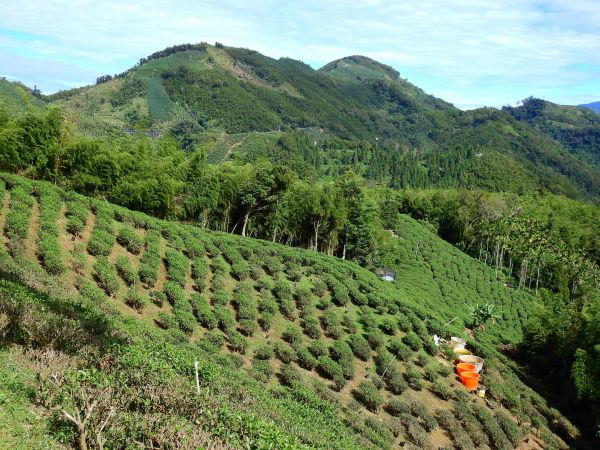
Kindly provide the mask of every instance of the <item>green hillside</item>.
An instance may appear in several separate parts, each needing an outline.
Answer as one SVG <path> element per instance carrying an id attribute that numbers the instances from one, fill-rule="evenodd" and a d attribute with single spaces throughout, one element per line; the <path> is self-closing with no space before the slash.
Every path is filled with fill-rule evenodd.
<path id="1" fill-rule="evenodd" d="M 517 192 L 542 189 L 576 198 L 597 199 L 600 192 L 600 177 L 595 166 L 591 169 L 588 163 L 596 164 L 598 120 L 592 112 L 581 108 L 546 107 L 543 122 L 526 119 L 523 107 L 503 111 L 487 108 L 464 112 L 426 93 L 402 78 L 395 69 L 363 56 L 351 56 L 334 61 L 317 70 L 301 62 L 286 58 L 272 59 L 252 50 L 204 44 L 174 46 L 141 59 L 139 64 L 119 75 L 99 77 L 98 84 L 46 96 L 46 100 L 65 109 L 68 118 L 82 135 L 109 139 L 126 134 L 152 137 L 174 135 L 186 150 L 192 150 L 215 134 L 232 134 L 218 142 L 210 161 L 218 163 L 225 157 L 244 157 L 254 146 L 244 147 L 248 140 L 237 136 L 248 135 L 251 141 L 257 133 L 271 133 L 293 129 L 322 129 L 326 135 L 342 141 L 338 144 L 351 150 L 358 143 L 367 149 L 363 163 L 365 177 L 397 187 L 465 187 Z M 328 148 L 320 146 L 328 165 L 328 174 L 342 172 L 344 164 L 328 153 Z"/>
<path id="2" fill-rule="evenodd" d="M 512 114 L 515 118 L 536 128 L 546 135 L 558 141 L 574 155 L 583 161 L 593 166 L 597 171 L 600 167 L 600 116 L 592 110 L 583 106 L 563 106 L 539 99 L 530 98 L 525 100 L 521 106 L 515 108 L 505 107 L 504 109 Z"/>
<path id="3" fill-rule="evenodd" d="M 13 115 L 20 115 L 29 110 L 38 110 L 44 106 L 44 102 L 33 95 L 31 89 L 20 83 L 11 82 L 1 77 L 0 82 L 0 113 L 3 111 L 8 114 Z"/>
<path id="4" fill-rule="evenodd" d="M 527 384 L 519 367 L 498 346 L 520 341 L 523 324 L 538 306 L 531 295 L 505 287 L 491 269 L 463 254 L 409 218 L 402 218 L 396 234 L 398 283 L 388 283 L 356 264 L 309 251 L 159 220 L 100 201 L 57 189 L 52 185 L 2 173 L 0 269 L 1 359 L 11 361 L 15 382 L 1 386 L 0 395 L 11 400 L 17 418 L 36 408 L 36 418 L 26 431 L 22 426 L 0 430 L 0 447 L 19 441 L 28 432 L 34 441 L 70 445 L 78 439 L 77 430 L 61 411 L 84 413 L 94 397 L 99 403 L 85 429 L 90 446 L 96 448 L 98 430 L 109 448 L 135 441 L 149 445 L 228 448 L 393 448 L 407 442 L 418 448 L 566 448 L 579 432 Z M 469 348 L 486 358 L 484 381 L 497 408 L 490 410 L 483 399 L 468 394 L 455 378 L 446 348 L 435 347 L 431 334 L 467 337 Z M 468 306 L 492 302 L 502 317 L 496 322 L 472 329 Z M 194 392 L 193 360 L 200 361 L 200 394 Z"/>

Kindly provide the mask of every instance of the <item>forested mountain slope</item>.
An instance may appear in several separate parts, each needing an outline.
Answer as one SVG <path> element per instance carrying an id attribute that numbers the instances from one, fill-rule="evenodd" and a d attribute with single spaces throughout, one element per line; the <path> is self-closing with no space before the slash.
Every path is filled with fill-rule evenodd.
<path id="1" fill-rule="evenodd" d="M 53 415 L 53 410 L 85 413 L 91 399 L 98 399 L 98 406 L 82 429 L 91 448 L 101 441 L 116 448 L 134 440 L 149 445 L 264 447 L 390 448 L 406 441 L 421 449 L 455 445 L 460 448 L 565 448 L 579 436 L 575 428 L 526 384 L 519 367 L 498 349 L 498 345 L 520 341 L 524 323 L 537 307 L 533 296 L 505 287 L 490 268 L 466 256 L 407 217 L 400 217 L 395 232 L 398 283 L 385 282 L 356 264 L 313 252 L 163 221 L 100 201 L 61 191 L 50 184 L 2 174 L 2 191 L 0 264 L 3 279 L 0 289 L 2 356 L 17 364 L 16 376 L 30 389 L 41 421 L 34 424 L 36 442 L 46 439 L 69 445 L 84 436 L 65 415 Z M 434 346 L 432 334 L 466 336 L 469 347 L 486 359 L 485 384 L 498 407 L 491 412 L 482 399 L 471 397 L 455 379 L 446 349 Z M 472 329 L 468 307 L 485 302 L 494 303 L 500 319 Z M 193 360 L 200 360 L 200 393 L 193 396 Z M 7 385 L 2 392 L 28 406 L 16 386 Z M 13 431 L 2 429 L 0 439 L 19 439 L 20 425 Z M 38 291 L 29 291 L 14 283 L 18 281 Z M 36 385 L 26 381 L 36 375 Z"/>
<path id="2" fill-rule="evenodd" d="M 596 168 L 592 170 L 570 151 L 575 144 L 586 154 L 596 151 L 587 144 L 573 143 L 577 138 L 562 135 L 561 127 L 549 134 L 545 128 L 519 122 L 508 112 L 485 108 L 464 112 L 443 101 L 427 94 L 401 77 L 394 69 L 363 56 L 353 56 L 334 61 L 317 70 L 301 62 L 287 58 L 273 59 L 251 50 L 207 44 L 187 44 L 169 48 L 142 59 L 137 66 L 117 76 L 99 76 L 97 85 L 80 88 L 47 96 L 46 100 L 65 109 L 78 130 L 88 136 L 114 136 L 124 133 L 154 136 L 172 133 L 188 151 L 203 143 L 220 147 L 219 134 L 261 133 L 276 132 L 290 128 L 320 130 L 323 136 L 333 136 L 344 141 L 343 146 L 352 147 L 355 140 L 368 147 L 375 160 L 370 166 L 372 176 L 396 186 L 482 187 L 486 189 L 519 191 L 540 187 L 575 197 L 597 198 L 600 191 L 600 180 Z M 211 161 L 221 161 L 240 151 L 247 154 L 246 140 L 241 139 L 238 145 L 216 152 Z M 311 141 L 318 146 L 322 140 L 311 135 Z M 516 181 L 511 184 L 509 173 L 517 173 Z"/>
<path id="3" fill-rule="evenodd" d="M 593 165 L 597 171 L 600 167 L 600 115 L 583 106 L 563 106 L 539 99 L 530 98 L 525 100 L 521 106 L 515 108 L 505 107 L 504 109 L 512 114 L 515 118 L 536 128 L 548 136 L 558 141 L 573 154 L 588 164 Z"/>

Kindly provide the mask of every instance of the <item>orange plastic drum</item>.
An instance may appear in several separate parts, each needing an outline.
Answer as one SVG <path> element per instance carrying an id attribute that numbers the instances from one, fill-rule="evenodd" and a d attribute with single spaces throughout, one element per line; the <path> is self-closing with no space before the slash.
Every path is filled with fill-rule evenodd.
<path id="1" fill-rule="evenodd" d="M 480 376 L 480 375 L 472 371 L 465 371 L 460 374 L 461 381 L 464 386 L 469 390 L 473 390 L 477 389 Z"/>
<path id="2" fill-rule="evenodd" d="M 456 365 L 457 372 L 459 375 L 464 372 L 466 371 L 470 371 L 475 372 L 476 367 L 475 366 L 475 365 L 467 363 L 460 363 Z"/>

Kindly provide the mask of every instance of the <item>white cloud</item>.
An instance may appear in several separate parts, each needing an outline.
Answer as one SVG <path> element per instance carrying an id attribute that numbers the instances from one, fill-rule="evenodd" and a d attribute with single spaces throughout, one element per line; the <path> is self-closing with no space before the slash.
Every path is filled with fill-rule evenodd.
<path id="1" fill-rule="evenodd" d="M 531 95 L 549 95 L 551 99 L 569 102 L 580 101 L 585 92 L 600 96 L 600 82 L 595 73 L 578 68 L 580 64 L 600 65 L 600 3 L 594 0 L 508 0 L 498 1 L 432 0 L 393 2 L 372 1 L 358 2 L 345 0 L 292 2 L 226 0 L 218 1 L 107 1 L 69 0 L 24 1 L 6 0 L 0 5 L 0 45 L 8 53 L 33 60 L 51 60 L 76 67 L 77 74 L 46 74 L 40 63 L 39 83 L 44 90 L 60 88 L 52 79 L 61 79 L 69 83 L 81 80 L 82 73 L 104 74 L 122 71 L 143 56 L 170 45 L 180 43 L 218 40 L 230 45 L 252 48 L 274 57 L 287 56 L 319 66 L 333 59 L 352 54 L 365 54 L 393 66 L 411 81 L 428 91 L 460 106 L 488 104 L 498 106 Z M 25 82 L 30 81 L 16 62 L 3 58 L 0 62 L 0 72 L 22 75 Z M 45 36 L 46 40 L 21 40 L 4 36 L 1 28 Z"/>

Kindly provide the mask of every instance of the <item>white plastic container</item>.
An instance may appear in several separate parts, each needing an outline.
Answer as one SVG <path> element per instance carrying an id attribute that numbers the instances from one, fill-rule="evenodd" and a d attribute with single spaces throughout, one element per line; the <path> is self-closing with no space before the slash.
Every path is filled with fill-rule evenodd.
<path id="1" fill-rule="evenodd" d="M 467 363 L 471 364 L 475 366 L 475 370 L 473 370 L 477 373 L 480 373 L 483 367 L 484 361 L 484 359 L 475 355 L 461 355 L 457 357 L 461 363 Z"/>
<path id="2" fill-rule="evenodd" d="M 451 337 L 450 340 L 450 346 L 453 350 L 458 349 L 464 349 L 466 345 L 466 340 L 458 337 Z"/>

